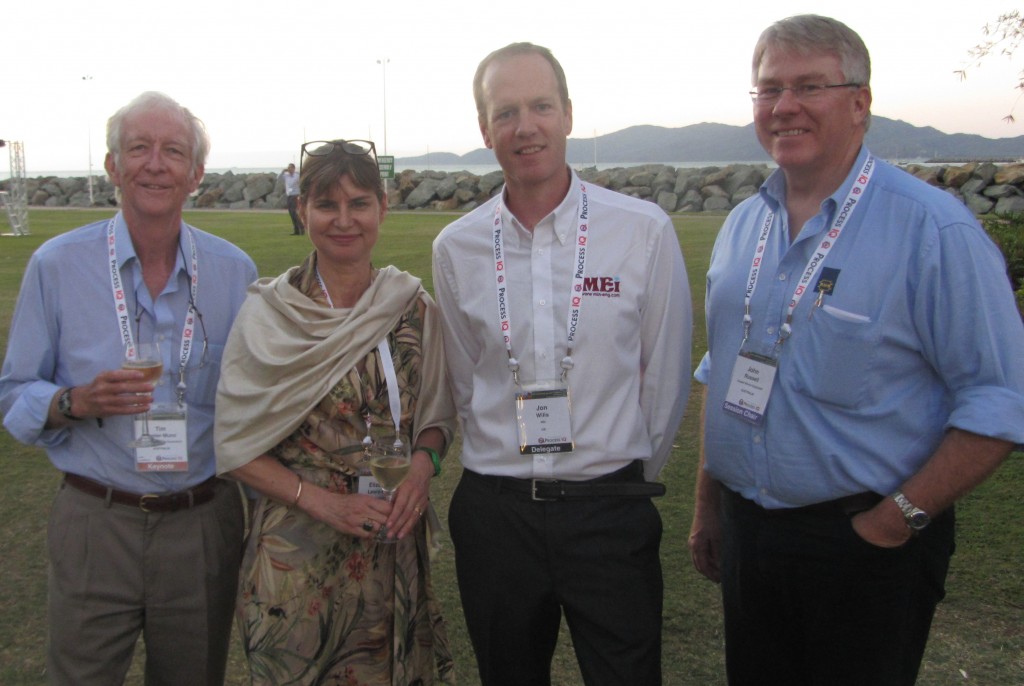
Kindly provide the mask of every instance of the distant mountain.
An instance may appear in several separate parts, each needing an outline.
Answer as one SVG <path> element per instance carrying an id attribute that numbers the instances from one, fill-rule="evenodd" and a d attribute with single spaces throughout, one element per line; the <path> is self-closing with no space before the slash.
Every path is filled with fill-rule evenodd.
<path id="1" fill-rule="evenodd" d="M 575 165 L 612 162 L 636 164 L 651 163 L 766 162 L 771 160 L 757 142 L 752 123 L 743 127 L 713 123 L 701 123 L 684 127 L 670 128 L 647 125 L 634 126 L 592 139 L 569 138 L 567 149 L 568 162 Z M 970 134 L 947 134 L 930 127 L 918 127 L 902 121 L 873 116 L 866 140 L 873 153 L 885 159 L 896 161 L 923 159 L 1003 160 L 1024 158 L 1024 136 L 996 139 Z M 448 153 L 432 153 L 428 156 L 399 158 L 396 162 L 396 169 L 422 168 L 426 165 L 496 165 L 496 160 L 491 150 L 480 148 L 463 155 Z"/>

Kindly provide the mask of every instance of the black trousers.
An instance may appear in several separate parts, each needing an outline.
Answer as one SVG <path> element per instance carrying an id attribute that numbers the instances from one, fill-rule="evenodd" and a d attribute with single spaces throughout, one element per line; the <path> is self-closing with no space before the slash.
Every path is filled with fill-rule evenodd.
<path id="1" fill-rule="evenodd" d="M 661 683 L 661 637 L 663 585 L 659 553 L 662 526 L 660 516 L 650 499 L 599 498 L 572 501 L 534 502 L 529 495 L 513 493 L 467 470 L 453 495 L 449 516 L 461 599 L 483 686 L 547 686 L 551 684 L 550 667 L 563 611 L 583 678 L 588 686 L 656 686 Z M 605 479 L 643 480 L 638 463 Z"/>
<path id="2" fill-rule="evenodd" d="M 297 235 L 304 233 L 304 227 L 298 214 L 297 210 L 298 196 L 289 195 L 287 198 L 287 207 L 293 226 L 293 233 Z"/>
<path id="3" fill-rule="evenodd" d="M 868 544 L 854 532 L 849 515 L 767 511 L 727 489 L 722 489 L 723 552 L 722 587 L 725 621 L 727 674 L 730 686 L 866 686 L 912 686 L 916 679 L 936 605 L 944 596 L 944 584 L 954 545 L 954 509 L 937 516 L 931 525 L 898 549 L 884 549 Z"/>

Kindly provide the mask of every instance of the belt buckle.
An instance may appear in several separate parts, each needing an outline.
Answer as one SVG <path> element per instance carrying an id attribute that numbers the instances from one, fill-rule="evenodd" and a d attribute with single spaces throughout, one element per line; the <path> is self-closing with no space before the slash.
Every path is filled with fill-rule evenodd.
<path id="1" fill-rule="evenodd" d="M 156 494 L 145 494 L 140 496 L 139 501 L 138 507 L 144 512 L 148 513 L 152 512 L 147 506 L 147 501 L 154 501 L 159 500 L 160 496 Z"/>
<path id="2" fill-rule="evenodd" d="M 549 479 L 531 479 L 531 500 L 539 502 L 553 502 L 557 500 L 557 498 L 546 498 L 538 496 L 537 491 L 537 487 L 538 483 L 545 484 L 550 484 L 557 483 L 557 480 Z"/>

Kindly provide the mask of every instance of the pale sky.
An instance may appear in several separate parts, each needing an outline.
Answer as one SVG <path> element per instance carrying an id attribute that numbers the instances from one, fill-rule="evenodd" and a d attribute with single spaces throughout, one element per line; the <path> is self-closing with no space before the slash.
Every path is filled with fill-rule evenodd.
<path id="1" fill-rule="evenodd" d="M 776 19 L 809 11 L 836 17 L 860 33 L 872 54 L 874 114 L 952 133 L 973 133 L 995 138 L 1024 135 L 1024 106 L 1015 87 L 1024 58 L 990 57 L 962 83 L 953 72 L 968 64 L 967 50 L 983 39 L 982 27 L 1015 6 L 1006 0 L 936 0 L 927 4 L 902 0 L 842 0 L 693 3 L 670 0 L 579 2 L 568 0 L 465 1 L 451 0 L 391 0 L 387 2 L 183 0 L 172 2 L 50 0 L 44 3 L 6 2 L 0 24 L 0 138 L 24 142 L 27 171 L 87 170 L 90 154 L 94 171 L 102 174 L 106 117 L 144 90 L 162 90 L 204 119 L 214 144 L 206 168 L 281 166 L 296 161 L 302 140 L 373 137 L 379 150 L 399 157 L 438 152 L 464 153 L 482 146 L 471 91 L 472 72 L 487 52 L 522 39 L 550 47 L 565 69 L 574 106 L 574 138 L 589 138 L 643 123 L 673 128 L 707 121 L 743 126 L 752 120 L 748 95 L 751 51 L 760 31 Z M 0 152 L 0 176 L 7 176 L 7 150 Z M 1001 118 L 1013 110 L 1018 123 L 1006 124 Z"/>

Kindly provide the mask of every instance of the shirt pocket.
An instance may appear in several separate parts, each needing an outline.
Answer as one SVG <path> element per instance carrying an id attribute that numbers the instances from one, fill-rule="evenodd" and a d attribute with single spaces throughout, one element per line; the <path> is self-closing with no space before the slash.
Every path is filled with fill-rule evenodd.
<path id="1" fill-rule="evenodd" d="M 207 348 L 205 356 L 201 355 L 202 347 L 198 345 L 191 357 L 186 372 L 186 402 L 191 406 L 204 407 L 212 410 L 214 404 L 219 377 L 224 346 L 210 343 Z"/>
<path id="2" fill-rule="evenodd" d="M 804 322 L 804 335 L 792 351 L 792 389 L 811 398 L 843 408 L 858 408 L 869 402 L 873 393 L 872 372 L 875 364 L 880 336 L 878 324 L 866 315 L 825 305 L 814 310 L 810 320 Z"/>

